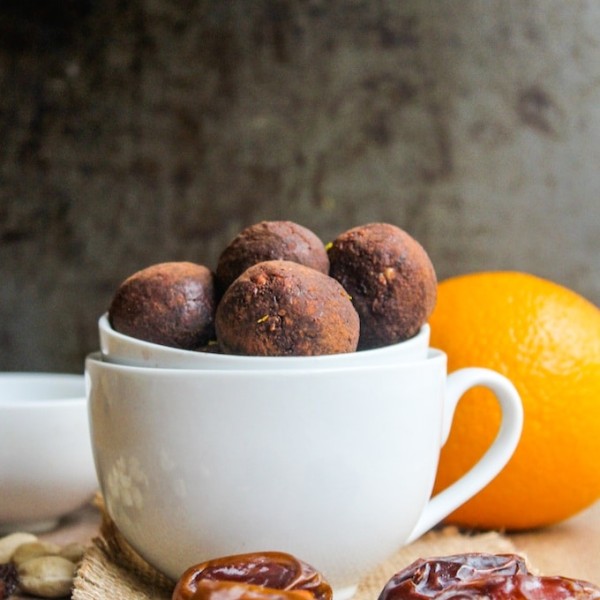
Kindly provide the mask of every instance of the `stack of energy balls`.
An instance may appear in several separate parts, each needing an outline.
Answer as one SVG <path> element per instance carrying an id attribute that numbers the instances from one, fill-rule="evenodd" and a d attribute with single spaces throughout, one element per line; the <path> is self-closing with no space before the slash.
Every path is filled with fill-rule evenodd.
<path id="1" fill-rule="evenodd" d="M 397 226 L 386 223 L 371 223 L 346 230 L 326 246 L 311 230 L 290 221 L 263 221 L 241 231 L 222 252 L 214 272 L 206 266 L 189 262 L 167 262 L 153 265 L 130 276 L 117 289 L 109 309 L 109 321 L 115 330 L 138 339 L 182 349 L 257 356 L 310 356 L 351 352 L 390 345 L 413 337 L 427 321 L 435 305 L 437 289 L 436 274 L 428 254 L 416 240 Z"/>

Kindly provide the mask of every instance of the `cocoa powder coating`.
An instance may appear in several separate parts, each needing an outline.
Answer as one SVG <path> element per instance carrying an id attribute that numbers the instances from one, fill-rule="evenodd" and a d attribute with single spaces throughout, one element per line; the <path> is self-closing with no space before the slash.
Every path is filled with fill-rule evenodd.
<path id="1" fill-rule="evenodd" d="M 260 262 L 272 260 L 285 260 L 299 263 L 326 274 L 329 270 L 329 259 L 322 241 L 311 231 L 305 227 L 290 221 L 264 221 L 253 225 L 241 231 L 223 251 L 219 258 L 216 270 L 217 285 L 220 292 L 224 293 L 231 283 L 249 267 Z"/>
<path id="2" fill-rule="evenodd" d="M 337 280 L 352 297 L 352 302 L 360 317 L 361 327 L 359 349 L 376 348 L 405 340 L 414 336 L 426 322 L 435 305 L 437 294 L 437 281 L 435 271 L 428 254 L 416 240 L 400 228 L 387 223 L 372 223 L 351 229 L 341 234 L 333 241 L 329 250 L 330 275 Z"/>
<path id="3" fill-rule="evenodd" d="M 219 303 L 216 314 L 216 327 L 217 337 L 224 352 L 233 354 L 263 356 L 307 356 L 353 352 L 357 348 L 360 327 L 358 315 L 347 293 L 337 281 L 318 271 L 297 263 L 277 260 L 259 263 L 250 267 L 232 283 Z"/>
<path id="4" fill-rule="evenodd" d="M 154 343 L 184 349 L 194 350 L 205 345 L 214 338 L 214 316 L 216 308 L 216 297 L 213 273 L 205 266 L 187 262 L 167 262 L 150 266 L 128 277 L 118 288 L 112 300 L 109 310 L 109 319 L 112 327 L 123 334 Z"/>

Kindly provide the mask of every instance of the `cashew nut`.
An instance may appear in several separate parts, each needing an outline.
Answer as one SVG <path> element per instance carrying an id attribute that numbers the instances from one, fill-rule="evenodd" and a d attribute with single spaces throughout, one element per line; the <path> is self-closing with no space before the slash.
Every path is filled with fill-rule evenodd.
<path id="1" fill-rule="evenodd" d="M 27 543 L 35 542 L 39 539 L 34 535 L 30 533 L 20 532 L 16 532 L 0 538 L 0 564 L 5 563 L 10 561 L 13 554 L 20 545 Z"/>
<path id="2" fill-rule="evenodd" d="M 61 548 L 58 554 L 76 564 L 80 562 L 83 558 L 86 549 L 85 546 L 77 542 L 72 542 Z"/>
<path id="3" fill-rule="evenodd" d="M 76 565 L 66 558 L 59 556 L 42 556 L 32 558 L 18 565 L 18 572 L 21 590 L 28 594 L 45 598 L 60 598 L 70 595 L 76 570 Z"/>
<path id="4" fill-rule="evenodd" d="M 12 554 L 11 560 L 17 567 L 22 563 L 33 558 L 42 556 L 57 555 L 61 550 L 61 546 L 49 542 L 39 541 L 20 544 Z"/>

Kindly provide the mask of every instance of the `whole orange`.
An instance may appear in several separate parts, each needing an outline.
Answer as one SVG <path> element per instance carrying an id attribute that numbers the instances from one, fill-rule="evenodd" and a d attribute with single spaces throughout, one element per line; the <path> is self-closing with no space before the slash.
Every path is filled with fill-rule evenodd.
<path id="1" fill-rule="evenodd" d="M 482 272 L 450 278 L 439 284 L 437 305 L 430 319 L 432 345 L 447 352 L 449 372 L 468 366 L 488 367 L 508 376 L 520 393 L 524 409 L 524 429 L 517 450 L 506 467 L 488 486 L 449 517 L 448 522 L 470 527 L 515 530 L 538 527 L 560 521 L 587 507 L 600 498 L 600 309 L 571 290 L 539 277 L 519 272 Z M 443 489 L 467 471 L 492 441 L 500 423 L 500 411 L 490 391 L 477 387 L 469 392 L 459 402 L 448 441 L 442 450 L 435 490 Z"/>

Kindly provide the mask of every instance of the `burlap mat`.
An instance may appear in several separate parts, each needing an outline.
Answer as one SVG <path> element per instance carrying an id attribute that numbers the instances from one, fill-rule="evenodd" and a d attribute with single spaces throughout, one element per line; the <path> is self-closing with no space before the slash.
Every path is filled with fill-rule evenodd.
<path id="1" fill-rule="evenodd" d="M 104 511 L 100 533 L 87 552 L 76 576 L 72 600 L 169 600 L 175 584 L 143 560 L 126 542 Z M 376 600 L 382 588 L 392 575 L 418 558 L 447 555 L 466 552 L 517 553 L 513 543 L 498 533 L 490 532 L 471 535 L 459 532 L 456 528 L 448 527 L 432 531 L 410 545 L 401 549 L 393 556 L 364 577 L 353 600 Z"/>

